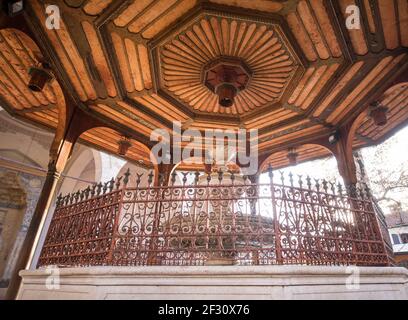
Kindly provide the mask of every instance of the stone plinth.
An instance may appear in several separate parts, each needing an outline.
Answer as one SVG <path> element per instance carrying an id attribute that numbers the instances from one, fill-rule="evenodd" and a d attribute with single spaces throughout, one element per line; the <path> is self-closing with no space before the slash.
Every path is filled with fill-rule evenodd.
<path id="1" fill-rule="evenodd" d="M 358 267 L 360 268 L 305 266 L 213 266 L 191 267 L 150 266 L 148 267 L 97 267 L 60 269 L 56 272 L 49 269 L 19 272 L 24 280 L 18 296 L 19 299 L 173 299 L 240 299 L 244 300 L 259 299 L 408 299 L 408 269 L 392 267 Z M 359 279 L 360 284 L 356 283 L 354 279 Z M 59 289 L 57 278 L 59 272 Z"/>

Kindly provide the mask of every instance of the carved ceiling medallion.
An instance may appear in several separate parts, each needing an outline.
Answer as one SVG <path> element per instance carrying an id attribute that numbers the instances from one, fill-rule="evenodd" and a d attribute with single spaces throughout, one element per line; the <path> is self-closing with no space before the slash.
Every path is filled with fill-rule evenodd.
<path id="1" fill-rule="evenodd" d="M 279 20 L 273 21 L 253 17 L 206 10 L 184 20 L 174 29 L 170 28 L 168 32 L 159 36 L 151 41 L 149 46 L 154 60 L 156 88 L 159 94 L 175 103 L 191 110 L 197 114 L 212 114 L 216 113 L 236 115 L 238 117 L 280 102 L 291 81 L 297 73 L 303 73 L 304 67 L 288 40 L 284 32 Z"/>

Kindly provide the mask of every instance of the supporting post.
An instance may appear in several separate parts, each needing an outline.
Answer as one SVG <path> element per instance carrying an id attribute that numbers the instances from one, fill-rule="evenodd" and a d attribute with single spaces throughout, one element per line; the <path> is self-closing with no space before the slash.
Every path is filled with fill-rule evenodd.
<path id="1" fill-rule="evenodd" d="M 347 135 L 345 130 L 340 130 L 340 137 L 333 150 L 334 155 L 337 161 L 339 173 L 340 173 L 348 190 L 354 190 L 358 180 L 357 177 L 357 173 L 351 143 L 353 142 L 348 139 Z"/>

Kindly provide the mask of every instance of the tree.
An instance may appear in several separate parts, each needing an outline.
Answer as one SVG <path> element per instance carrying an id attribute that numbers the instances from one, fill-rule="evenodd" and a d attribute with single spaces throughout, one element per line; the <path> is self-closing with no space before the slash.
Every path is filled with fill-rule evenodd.
<path id="1" fill-rule="evenodd" d="M 404 138 L 408 131 L 407 128 L 380 145 L 374 147 L 363 149 L 361 153 L 369 185 L 374 195 L 381 206 L 388 211 L 399 211 L 408 210 L 408 144 Z"/>

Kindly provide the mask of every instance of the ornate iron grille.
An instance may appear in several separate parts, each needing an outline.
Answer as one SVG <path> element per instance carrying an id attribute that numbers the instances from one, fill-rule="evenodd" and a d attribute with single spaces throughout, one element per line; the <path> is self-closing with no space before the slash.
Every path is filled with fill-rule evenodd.
<path id="1" fill-rule="evenodd" d="M 282 176 L 281 183 L 275 183 L 270 169 L 270 183 L 253 184 L 245 177 L 239 179 L 232 172 L 226 181 L 219 172 L 216 179 L 210 174 L 201 176 L 196 172 L 193 184 L 187 184 L 186 173 L 180 185 L 175 184 L 174 174 L 169 186 L 152 186 L 153 174 L 149 175 L 148 187 L 140 187 L 141 175 L 137 175 L 136 187 L 128 187 L 130 173 L 110 182 L 89 187 L 84 191 L 58 198 L 57 205 L 39 261 L 39 265 L 78 266 L 117 265 L 123 266 L 146 265 L 257 265 L 290 264 L 321 265 L 388 265 L 389 261 L 370 193 L 366 190 L 346 190 L 339 184 L 300 178 L 295 182 L 291 175 L 287 186 Z"/>

